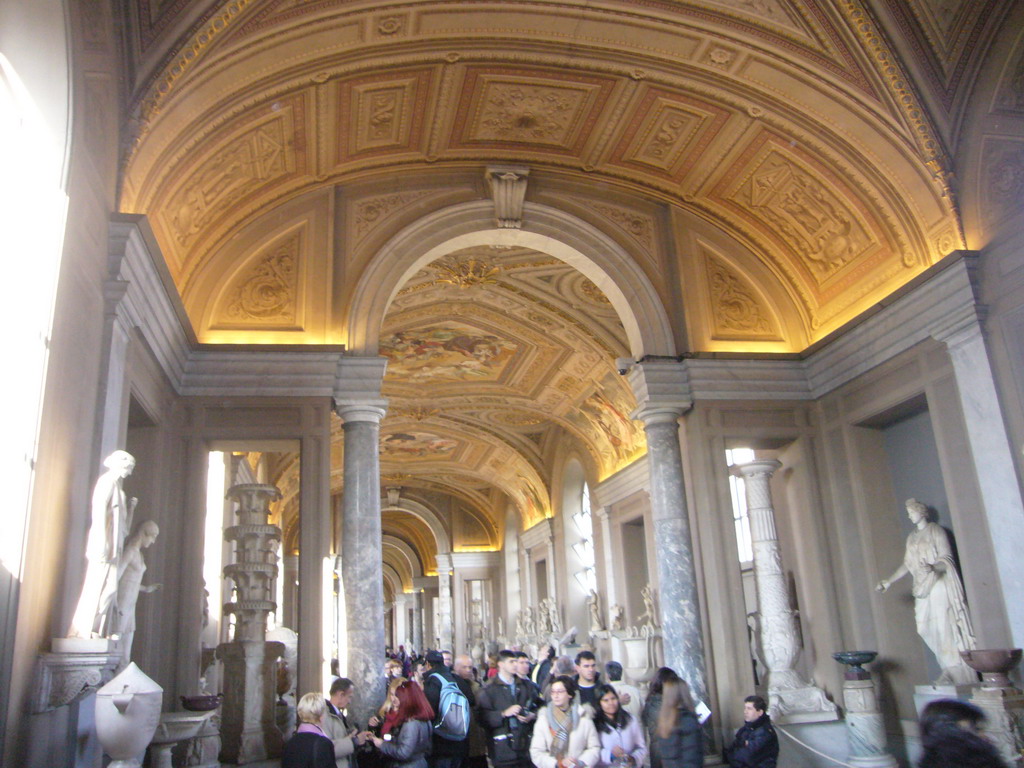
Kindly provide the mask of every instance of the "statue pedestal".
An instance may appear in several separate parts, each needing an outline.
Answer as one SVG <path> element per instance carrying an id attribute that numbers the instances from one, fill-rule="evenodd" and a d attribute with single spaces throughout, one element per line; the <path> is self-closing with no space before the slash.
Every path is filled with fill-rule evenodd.
<path id="1" fill-rule="evenodd" d="M 276 724 L 276 695 L 277 659 L 283 654 L 284 646 L 279 642 L 251 641 L 236 641 L 218 646 L 217 657 L 224 665 L 224 697 L 221 713 L 221 761 L 240 765 L 279 757 L 283 747 L 282 735 Z"/>
<path id="2" fill-rule="evenodd" d="M 846 710 L 845 718 L 849 744 L 848 764 L 857 768 L 898 768 L 899 763 L 888 751 L 884 720 L 878 705 L 877 694 L 870 672 L 861 665 L 872 662 L 877 655 L 876 651 L 841 651 L 833 654 L 833 658 L 850 668 L 844 673 L 843 698 Z"/>
<path id="3" fill-rule="evenodd" d="M 984 732 L 996 747 L 1008 765 L 1020 765 L 1021 756 L 1024 749 L 1024 694 L 1014 689 L 994 689 L 978 688 L 971 698 L 971 702 L 983 710 L 986 716 Z"/>
<path id="4" fill-rule="evenodd" d="M 54 652 L 39 654 L 31 710 L 34 714 L 53 710 L 80 700 L 111 680 L 121 659 L 121 654 L 114 641 L 106 639 L 53 638 L 52 645 Z"/>

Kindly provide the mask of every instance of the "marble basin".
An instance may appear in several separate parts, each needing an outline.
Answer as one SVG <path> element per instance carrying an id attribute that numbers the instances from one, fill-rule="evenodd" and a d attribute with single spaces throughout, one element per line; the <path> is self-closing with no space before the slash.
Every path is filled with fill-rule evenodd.
<path id="1" fill-rule="evenodd" d="M 977 649 L 969 651 L 962 651 L 961 656 L 966 664 L 976 671 L 981 673 L 983 678 L 982 687 L 988 689 L 1012 687 L 1007 674 L 1020 663 L 1022 656 L 1022 649 Z"/>
<path id="2" fill-rule="evenodd" d="M 212 716 L 212 711 L 204 712 L 179 712 L 161 713 L 158 727 L 151 741 L 153 745 L 172 744 L 195 737 L 199 732 L 204 722 Z"/>
<path id="3" fill-rule="evenodd" d="M 874 660 L 877 655 L 877 651 L 840 651 L 833 654 L 833 658 L 837 661 L 841 663 L 852 667 L 859 668 L 864 664 L 869 663 Z"/>

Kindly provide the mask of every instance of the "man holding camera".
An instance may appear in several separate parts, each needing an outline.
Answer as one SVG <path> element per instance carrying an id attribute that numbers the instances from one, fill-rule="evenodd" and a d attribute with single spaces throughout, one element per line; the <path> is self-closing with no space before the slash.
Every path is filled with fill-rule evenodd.
<path id="1" fill-rule="evenodd" d="M 536 718 L 535 705 L 536 693 L 532 682 L 519 677 L 518 672 L 520 662 L 513 651 L 503 650 L 498 653 L 497 674 L 480 690 L 477 700 L 478 714 L 488 736 L 488 751 L 493 768 L 532 768 L 529 752 L 532 724 Z"/>

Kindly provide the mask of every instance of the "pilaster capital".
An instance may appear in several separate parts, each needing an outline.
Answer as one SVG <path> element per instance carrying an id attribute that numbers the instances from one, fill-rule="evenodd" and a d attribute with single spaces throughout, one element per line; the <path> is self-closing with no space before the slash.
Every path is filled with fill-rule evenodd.
<path id="1" fill-rule="evenodd" d="M 631 414 L 632 418 L 644 421 L 646 425 L 670 422 L 674 422 L 692 407 L 693 403 L 688 370 L 683 362 L 672 359 L 656 359 L 638 362 L 632 366 L 628 373 L 628 381 L 636 397 L 638 408 Z"/>
<path id="2" fill-rule="evenodd" d="M 344 421 L 371 421 L 378 423 L 384 416 L 387 406 L 387 400 L 380 395 L 388 358 L 382 357 L 342 356 L 338 361 L 333 392 L 335 410 Z"/>
<path id="3" fill-rule="evenodd" d="M 554 534 L 553 525 L 551 519 L 544 519 L 525 531 L 520 536 L 520 541 L 523 548 L 529 550 L 544 544 L 550 545 L 554 539 Z"/>
<path id="4" fill-rule="evenodd" d="M 769 478 L 783 465 L 780 461 L 772 459 L 756 459 L 751 461 L 733 465 L 730 470 L 733 475 L 747 479 L 759 476 L 765 476 Z"/>

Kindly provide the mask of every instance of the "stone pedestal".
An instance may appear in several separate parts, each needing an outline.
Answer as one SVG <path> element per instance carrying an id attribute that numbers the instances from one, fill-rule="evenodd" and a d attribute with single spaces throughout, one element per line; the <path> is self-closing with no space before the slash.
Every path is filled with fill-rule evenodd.
<path id="1" fill-rule="evenodd" d="M 898 768 L 898 762 L 888 751 L 884 720 L 878 705 L 876 690 L 870 672 L 862 668 L 861 664 L 867 663 L 875 657 L 876 652 L 860 652 L 861 659 L 840 658 L 845 654 L 839 652 L 833 656 L 839 661 L 852 666 L 844 675 L 843 694 L 846 711 L 846 724 L 849 743 L 848 764 L 857 768 Z M 856 655 L 858 652 L 848 652 L 846 656 Z"/>
<path id="2" fill-rule="evenodd" d="M 237 641 L 220 645 L 217 650 L 217 656 L 224 666 L 224 699 L 222 707 L 221 737 L 222 741 L 220 760 L 240 765 L 279 756 L 283 747 L 283 739 L 275 721 L 277 661 L 285 649 L 281 642 Z"/>
<path id="3" fill-rule="evenodd" d="M 800 655 L 801 647 L 795 612 L 791 606 L 787 580 L 782 566 L 780 549 L 776 531 L 770 485 L 771 476 L 783 465 L 776 460 L 755 460 L 733 467 L 733 473 L 744 479 L 754 556 L 754 569 L 759 615 L 759 631 L 763 655 L 768 668 L 767 687 L 771 716 L 776 723 L 825 721 L 838 719 L 837 709 L 820 688 L 804 680 L 794 667 Z"/>
<path id="4" fill-rule="evenodd" d="M 981 673 L 983 678 L 982 684 L 973 691 L 971 702 L 983 710 L 986 716 L 984 732 L 997 748 L 1008 765 L 1017 766 L 1024 764 L 1024 694 L 1011 684 L 1007 674 L 1021 662 L 1022 649 L 990 649 L 968 651 L 961 654 L 967 664 L 973 669 Z"/>
<path id="5" fill-rule="evenodd" d="M 53 638 L 54 653 L 41 653 L 37 663 L 33 696 L 29 706 L 34 714 L 49 711 L 81 700 L 111 680 L 122 656 L 114 641 L 104 638 L 97 639 Z"/>

